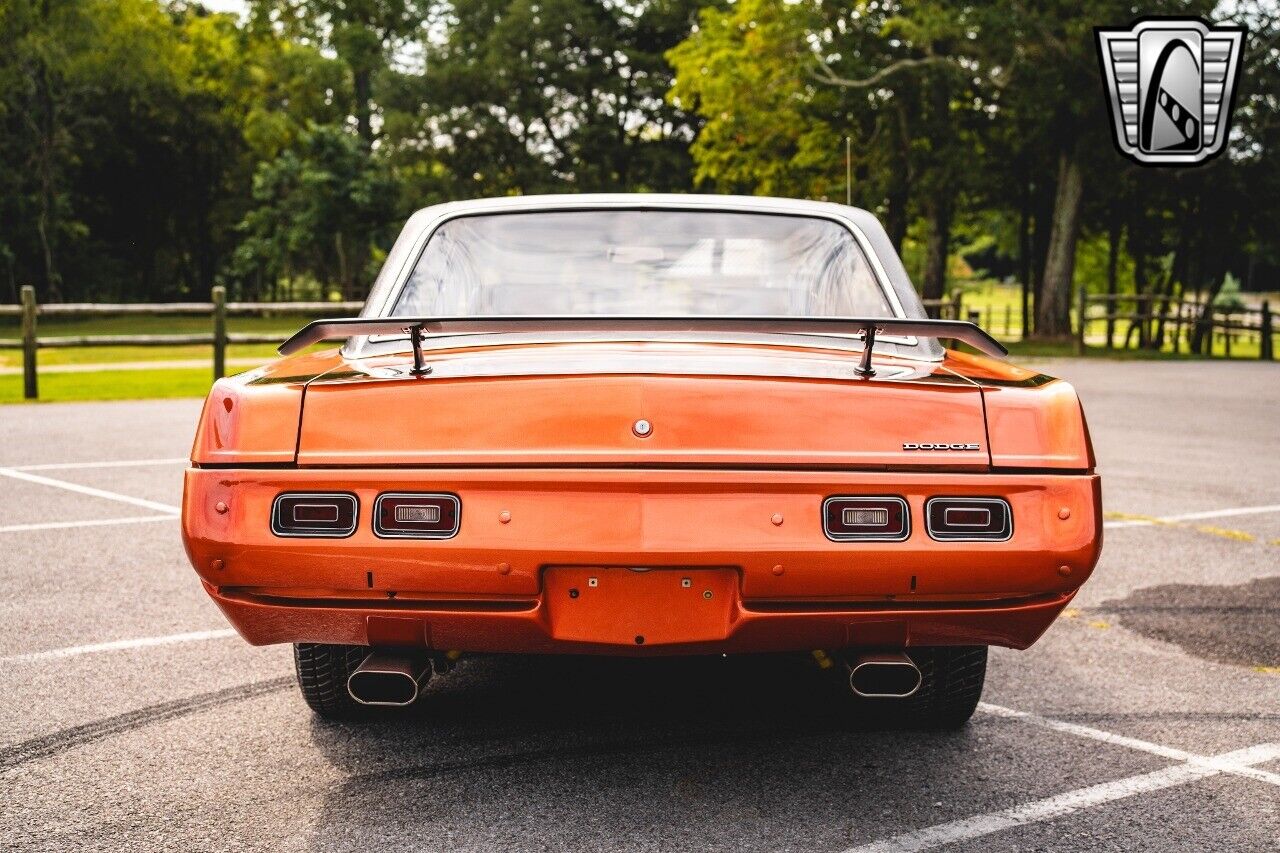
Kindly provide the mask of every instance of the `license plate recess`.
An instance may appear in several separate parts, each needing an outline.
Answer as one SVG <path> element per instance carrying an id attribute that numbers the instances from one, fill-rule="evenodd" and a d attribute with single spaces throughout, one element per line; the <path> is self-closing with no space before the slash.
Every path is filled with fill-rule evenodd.
<path id="1" fill-rule="evenodd" d="M 641 570 L 627 568 L 553 567 L 544 572 L 545 603 L 553 637 L 564 640 L 621 645 L 664 645 L 722 640 L 727 637 L 738 598 L 738 572 L 730 568 L 657 568 Z"/>

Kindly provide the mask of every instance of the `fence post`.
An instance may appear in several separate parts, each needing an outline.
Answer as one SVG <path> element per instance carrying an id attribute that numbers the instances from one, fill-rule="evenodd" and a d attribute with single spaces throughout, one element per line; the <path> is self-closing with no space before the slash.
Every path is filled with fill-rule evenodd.
<path id="1" fill-rule="evenodd" d="M 227 341 L 226 318 L 226 290 L 224 286 L 219 285 L 212 288 L 213 315 L 213 372 L 215 381 L 225 376 L 226 372 L 226 353 Z"/>
<path id="2" fill-rule="evenodd" d="M 1085 348 L 1085 341 L 1087 306 L 1087 287 L 1082 283 L 1078 295 L 1078 303 L 1077 307 L 1078 315 L 1077 329 L 1074 347 L 1074 354 L 1080 356 L 1084 354 Z"/>
<path id="3" fill-rule="evenodd" d="M 1012 307 L 1010 303 L 1006 303 L 1005 307 L 1004 328 L 1004 334 L 1006 339 L 1011 338 L 1011 329 Z"/>
<path id="4" fill-rule="evenodd" d="M 953 319 L 957 320 L 961 320 L 964 315 L 962 313 L 962 298 L 963 294 L 961 290 L 957 289 L 954 293 L 953 298 Z"/>
<path id="5" fill-rule="evenodd" d="M 23 377 L 24 399 L 31 400 L 38 399 L 37 365 L 37 346 L 36 327 L 37 307 L 34 286 L 24 285 L 21 289 L 23 358 Z"/>
<path id="6" fill-rule="evenodd" d="M 1260 359 L 1267 360 L 1274 360 L 1273 337 L 1273 320 L 1268 301 L 1264 300 L 1261 305 L 1260 340 Z"/>

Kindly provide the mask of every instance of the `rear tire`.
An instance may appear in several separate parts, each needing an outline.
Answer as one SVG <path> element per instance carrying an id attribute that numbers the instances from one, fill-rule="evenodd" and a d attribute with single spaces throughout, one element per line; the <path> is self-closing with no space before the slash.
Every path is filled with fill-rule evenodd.
<path id="1" fill-rule="evenodd" d="M 861 726 L 882 729 L 949 730 L 961 728 L 974 713 L 983 691 L 988 651 L 987 646 L 959 647 L 929 647 L 908 649 L 907 653 L 921 671 L 921 685 L 914 695 L 901 699 L 869 699 L 853 696 L 856 719 Z"/>
<path id="2" fill-rule="evenodd" d="M 370 718 L 373 708 L 359 703 L 348 693 L 347 682 L 351 674 L 370 653 L 370 648 L 363 646 L 300 643 L 294 645 L 294 657 L 297 680 L 303 697 L 309 707 L 320 717 L 331 720 L 356 720 Z"/>

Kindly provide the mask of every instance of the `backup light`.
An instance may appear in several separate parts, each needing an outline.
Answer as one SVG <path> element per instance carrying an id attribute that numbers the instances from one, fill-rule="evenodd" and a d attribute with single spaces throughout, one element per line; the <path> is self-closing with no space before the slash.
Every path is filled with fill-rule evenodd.
<path id="1" fill-rule="evenodd" d="M 910 515 L 907 503 L 902 497 L 889 497 L 835 496 L 825 499 L 823 507 L 824 530 L 828 538 L 837 541 L 901 541 L 907 539 L 910 533 Z"/>
<path id="2" fill-rule="evenodd" d="M 460 519 L 460 499 L 453 494 L 422 493 L 386 493 L 378 496 L 374 509 L 374 531 L 377 536 L 387 538 L 445 539 L 453 537 L 458 532 Z"/>
<path id="3" fill-rule="evenodd" d="M 941 541 L 1006 541 L 1012 536 L 1012 514 L 1008 502 L 1001 498 L 955 497 L 940 497 L 927 500 L 925 509 L 928 532 L 931 538 Z"/>
<path id="4" fill-rule="evenodd" d="M 358 501 L 355 495 L 348 493 L 302 493 L 284 493 L 276 497 L 273 505 L 271 523 L 273 532 L 279 536 L 293 537 L 344 538 L 353 534 L 357 528 Z"/>

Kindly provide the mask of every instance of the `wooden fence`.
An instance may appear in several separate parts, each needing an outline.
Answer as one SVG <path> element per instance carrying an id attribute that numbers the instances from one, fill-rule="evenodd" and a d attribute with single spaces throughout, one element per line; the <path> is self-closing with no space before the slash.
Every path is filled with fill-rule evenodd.
<path id="1" fill-rule="evenodd" d="M 962 311 L 963 292 L 956 290 L 951 297 L 932 299 L 922 299 L 921 301 L 928 315 L 936 319 L 946 319 L 957 320 L 963 318 Z"/>
<path id="2" fill-rule="evenodd" d="M 299 315 L 356 315 L 362 307 L 362 302 L 293 302 L 259 303 L 226 302 L 225 287 L 213 287 L 211 302 L 143 304 L 110 304 L 88 303 L 37 305 L 33 287 L 23 286 L 20 305 L 0 305 L 0 316 L 21 316 L 22 326 L 21 338 L 0 338 L 0 348 L 22 349 L 24 398 L 38 398 L 37 354 L 39 349 L 85 346 L 152 346 L 211 345 L 213 349 L 213 377 L 220 378 L 226 374 L 226 350 L 230 344 L 274 344 L 280 342 L 280 335 L 227 332 L 228 316 Z M 1199 322 L 1211 353 L 1214 339 L 1223 343 L 1225 355 L 1231 357 L 1233 341 L 1242 335 L 1258 340 L 1260 359 L 1274 359 L 1274 318 L 1267 301 L 1258 309 L 1240 310 L 1213 308 L 1202 318 L 1203 304 L 1187 300 L 1166 302 L 1154 295 L 1105 295 L 1080 293 L 1076 308 L 1075 351 L 1083 355 L 1091 328 L 1099 323 L 1106 323 L 1105 348 L 1112 348 L 1123 323 L 1124 346 L 1136 335 L 1140 346 L 1146 346 L 1155 335 L 1177 352 L 1185 345 L 1188 350 Z M 38 317 L 85 317 L 115 315 L 210 315 L 208 334 L 89 335 L 38 337 L 37 326 Z M 929 315 L 944 319 L 969 319 L 998 334 L 1002 318 L 1004 338 L 1010 338 L 1014 308 L 1005 304 L 1002 317 L 994 309 L 965 311 L 962 292 L 957 291 L 948 298 L 922 300 Z M 1104 312 L 1090 311 L 1096 305 L 1104 306 Z M 1131 305 L 1133 310 L 1122 313 L 1118 308 Z"/>
<path id="3" fill-rule="evenodd" d="M 1225 357 L 1232 357 L 1233 344 L 1244 338 L 1258 343 L 1258 359 L 1274 360 L 1276 330 L 1269 302 L 1264 300 L 1258 309 L 1207 306 L 1202 302 L 1178 299 L 1152 294 L 1078 294 L 1076 310 L 1075 354 L 1084 354 L 1092 328 L 1100 323 L 1105 324 L 1104 349 L 1115 349 L 1117 333 L 1123 331 L 1122 348 L 1128 348 L 1132 340 L 1139 347 L 1167 347 L 1173 352 L 1192 352 L 1198 336 L 1201 351 L 1212 354 L 1214 341 L 1221 341 Z M 1092 306 L 1102 306 L 1102 312 L 1091 311 Z"/>
<path id="4" fill-rule="evenodd" d="M 211 302 L 135 304 L 72 303 L 37 305 L 33 287 L 24 286 L 21 291 L 21 305 L 0 305 L 0 316 L 21 316 L 21 339 L 0 339 L 0 348 L 21 349 L 23 353 L 23 378 L 24 398 L 33 400 L 38 398 L 37 354 L 39 349 L 87 346 L 156 346 L 209 345 L 213 346 L 213 376 L 215 380 L 226 374 L 226 351 L 230 344 L 274 344 L 282 341 L 279 334 L 229 333 L 226 319 L 231 316 L 294 315 L 354 315 L 363 307 L 363 302 L 309 302 L 253 303 L 227 302 L 224 286 L 213 287 Z M 207 334 L 177 334 L 87 335 L 40 337 L 37 333 L 38 317 L 81 317 L 131 315 L 206 315 L 210 315 L 210 328 Z"/>

